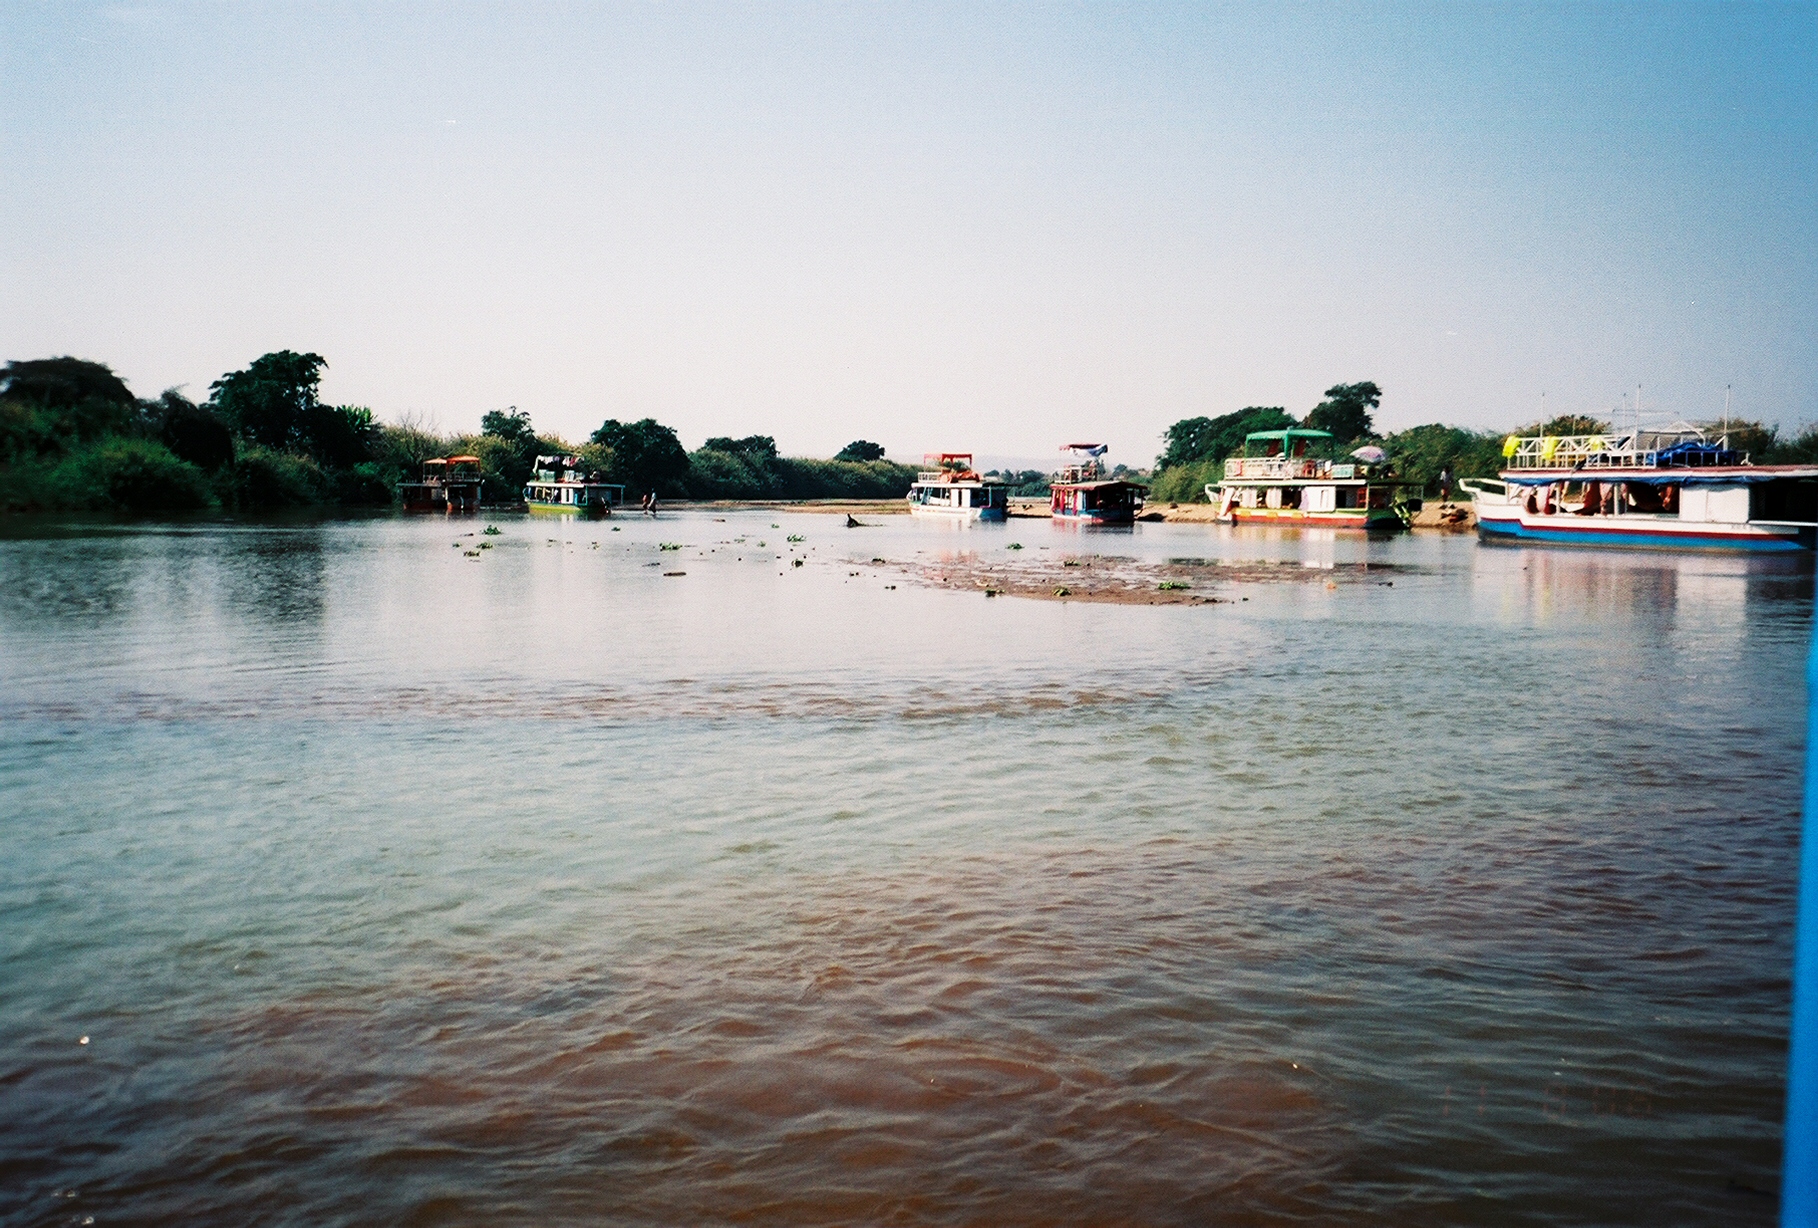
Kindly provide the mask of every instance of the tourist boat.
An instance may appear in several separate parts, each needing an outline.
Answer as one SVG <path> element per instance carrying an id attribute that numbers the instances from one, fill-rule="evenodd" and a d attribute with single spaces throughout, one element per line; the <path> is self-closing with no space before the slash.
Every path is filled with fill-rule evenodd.
<path id="1" fill-rule="evenodd" d="M 938 453 L 925 455 L 924 466 L 907 494 L 911 515 L 962 521 L 1004 521 L 1008 512 L 1008 487 L 1002 483 L 985 479 L 974 470 L 972 453 Z"/>
<path id="2" fill-rule="evenodd" d="M 1223 481 L 1205 485 L 1206 498 L 1219 507 L 1218 518 L 1229 522 L 1392 530 L 1407 527 L 1412 511 L 1402 491 L 1417 484 L 1395 480 L 1379 447 L 1359 448 L 1348 463 L 1308 456 L 1309 447 L 1332 438 L 1329 432 L 1312 429 L 1290 428 L 1248 433 L 1242 454 L 1225 460 Z"/>
<path id="3" fill-rule="evenodd" d="M 480 457 L 462 455 L 444 458 L 432 458 L 423 462 L 421 480 L 398 483 L 398 490 L 403 508 L 408 511 L 472 512 L 479 506 L 483 482 Z"/>
<path id="4" fill-rule="evenodd" d="M 570 455 L 537 456 L 534 470 L 523 489 L 525 503 L 530 511 L 557 511 L 582 514 L 606 515 L 624 502 L 625 486 L 597 481 L 597 475 L 583 471 L 580 457 Z"/>
<path id="5" fill-rule="evenodd" d="M 1464 480 L 1459 486 L 1472 494 L 1481 539 L 1593 545 L 1786 552 L 1813 549 L 1818 529 L 1818 465 L 1751 465 L 1746 454 L 1729 449 L 1727 436 L 1710 441 L 1702 428 L 1682 422 L 1657 430 L 1636 429 L 1625 435 L 1508 437 L 1503 448 L 1505 466 L 1498 480 Z"/>
<path id="6" fill-rule="evenodd" d="M 1051 518 L 1058 520 L 1097 525 L 1131 524 L 1142 507 L 1146 488 L 1140 484 L 1104 474 L 1099 459 L 1108 448 L 1102 444 L 1068 444 L 1061 450 L 1074 456 L 1072 463 L 1064 465 L 1051 483 Z"/>

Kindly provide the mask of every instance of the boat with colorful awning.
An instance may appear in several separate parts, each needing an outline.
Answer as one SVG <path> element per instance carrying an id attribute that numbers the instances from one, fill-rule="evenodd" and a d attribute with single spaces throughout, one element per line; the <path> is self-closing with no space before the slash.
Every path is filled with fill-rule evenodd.
<path id="1" fill-rule="evenodd" d="M 592 515 L 606 515 L 624 502 L 625 487 L 621 484 L 608 483 L 601 480 L 599 475 L 586 470 L 580 457 L 572 455 L 537 456 L 534 469 L 523 489 L 525 504 L 530 511 L 553 511 Z"/>
<path id="2" fill-rule="evenodd" d="M 1307 428 L 1291 428 L 1248 433 L 1241 455 L 1226 459 L 1222 481 L 1205 485 L 1206 498 L 1219 508 L 1219 519 L 1231 522 L 1383 530 L 1404 529 L 1412 516 L 1404 490 L 1419 484 L 1398 480 L 1381 449 L 1371 446 L 1359 449 L 1346 461 L 1321 458 L 1312 454 L 1333 440 L 1329 432 Z"/>
<path id="3" fill-rule="evenodd" d="M 1500 479 L 1464 480 L 1459 486 L 1472 495 L 1482 539 L 1559 544 L 1778 552 L 1811 551 L 1818 542 L 1818 465 L 1754 465 L 1721 434 L 1712 440 L 1704 428 L 1682 422 L 1656 430 L 1636 429 L 1625 434 L 1507 437 Z"/>
<path id="4" fill-rule="evenodd" d="M 1148 489 L 1139 483 L 1105 474 L 1100 459 L 1109 448 L 1105 444 L 1077 443 L 1062 446 L 1062 452 L 1071 456 L 1071 461 L 1061 467 L 1050 484 L 1052 520 L 1095 525 L 1116 525 L 1131 524 L 1142 507 Z"/>
<path id="5" fill-rule="evenodd" d="M 974 469 L 972 453 L 928 453 L 924 458 L 924 466 L 906 494 L 911 515 L 959 521 L 1004 521 L 1008 513 L 1008 485 L 980 476 Z"/>
<path id="6" fill-rule="evenodd" d="M 472 512 L 479 507 L 483 487 L 482 460 L 477 456 L 462 455 L 426 459 L 422 465 L 422 474 L 419 480 L 398 483 L 400 501 L 405 511 L 443 511 L 453 513 Z"/>

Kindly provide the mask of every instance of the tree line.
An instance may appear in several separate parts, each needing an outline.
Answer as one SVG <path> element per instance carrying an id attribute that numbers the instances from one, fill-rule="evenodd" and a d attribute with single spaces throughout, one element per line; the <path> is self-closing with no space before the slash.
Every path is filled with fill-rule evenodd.
<path id="1" fill-rule="evenodd" d="M 1440 472 L 1449 468 L 1454 478 L 1494 477 L 1504 464 L 1503 443 L 1508 436 L 1608 434 L 1613 423 L 1582 415 L 1565 415 L 1503 431 L 1479 431 L 1437 423 L 1422 425 L 1384 435 L 1376 433 L 1372 412 L 1380 407 L 1383 391 L 1371 380 L 1327 388 L 1324 400 L 1299 420 L 1281 407 L 1248 407 L 1217 417 L 1194 417 L 1175 422 L 1164 434 L 1164 450 L 1157 459 L 1150 497 L 1153 501 L 1186 502 L 1204 498 L 1204 486 L 1222 479 L 1224 459 L 1241 452 L 1248 433 L 1302 426 L 1330 432 L 1332 441 L 1314 454 L 1339 458 L 1365 443 L 1383 447 L 1400 478 L 1420 483 L 1428 494 L 1436 493 Z M 1784 438 L 1777 427 L 1756 421 L 1732 420 L 1722 425 L 1734 449 L 1747 452 L 1756 463 L 1818 463 L 1818 425 Z"/>
<path id="2" fill-rule="evenodd" d="M 366 407 L 329 405 L 319 398 L 323 356 L 286 350 L 267 354 L 211 383 L 207 400 L 197 403 L 173 388 L 154 399 L 141 399 L 105 364 L 69 357 L 8 362 L 0 371 L 0 510 L 257 510 L 317 506 L 386 506 L 396 501 L 397 483 L 417 478 L 426 459 L 469 454 L 481 459 L 485 502 L 517 502 L 539 455 L 576 455 L 599 480 L 626 485 L 631 497 L 755 499 L 896 498 L 906 491 L 916 470 L 886 459 L 884 447 L 861 438 L 829 460 L 783 457 L 770 436 L 716 437 L 689 453 L 671 428 L 649 418 L 633 421 L 606 420 L 581 444 L 535 429 L 528 415 L 511 407 L 484 414 L 479 434 L 440 434 L 413 423 L 381 424 Z"/>

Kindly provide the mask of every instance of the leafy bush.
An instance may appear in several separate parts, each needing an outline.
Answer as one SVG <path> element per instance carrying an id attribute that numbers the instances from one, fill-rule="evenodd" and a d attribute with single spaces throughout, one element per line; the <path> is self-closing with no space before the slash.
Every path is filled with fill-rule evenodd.
<path id="1" fill-rule="evenodd" d="M 1154 476 L 1148 497 L 1148 502 L 1155 503 L 1205 501 L 1204 485 L 1222 480 L 1223 472 L 1223 458 L 1178 465 L 1162 470 Z"/>
<path id="2" fill-rule="evenodd" d="M 234 507 L 247 510 L 304 507 L 326 502 L 332 490 L 332 480 L 312 458 L 281 452 L 254 445 L 242 450 L 226 483 Z"/>
<path id="3" fill-rule="evenodd" d="M 59 465 L 51 476 L 59 506 L 84 507 L 96 510 L 122 509 L 136 512 L 194 510 L 215 505 L 206 475 L 196 466 L 178 458 L 162 444 L 151 440 L 113 437 L 77 451 Z"/>
<path id="4" fill-rule="evenodd" d="M 233 436 L 226 423 L 206 407 L 194 404 L 172 388 L 166 391 L 159 400 L 144 403 L 143 410 L 148 428 L 155 427 L 154 434 L 172 453 L 204 470 L 213 471 L 232 463 L 234 456 Z"/>
<path id="5" fill-rule="evenodd" d="M 1480 432 L 1437 424 L 1428 424 L 1407 429 L 1389 436 L 1381 442 L 1401 478 L 1420 482 L 1425 490 L 1434 492 L 1440 471 L 1449 465 L 1455 478 L 1494 477 L 1503 465 L 1502 447 L 1505 436 L 1499 432 Z"/>
<path id="6" fill-rule="evenodd" d="M 1818 463 L 1818 425 L 1811 425 L 1790 439 L 1776 439 L 1763 458 L 1764 463 L 1799 464 L 1809 464 Z"/>
<path id="7" fill-rule="evenodd" d="M 332 471 L 334 502 L 342 505 L 376 507 L 387 506 L 393 502 L 398 477 L 396 471 L 369 461 L 342 470 Z"/>

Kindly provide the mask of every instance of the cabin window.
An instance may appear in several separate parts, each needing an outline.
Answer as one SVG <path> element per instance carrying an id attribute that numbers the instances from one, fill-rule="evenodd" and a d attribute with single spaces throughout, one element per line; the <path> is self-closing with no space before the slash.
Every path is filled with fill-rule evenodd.
<path id="1" fill-rule="evenodd" d="M 1818 482 L 1806 480 L 1778 480 L 1750 485 L 1750 520 L 1810 522 L 1818 521 Z"/>

